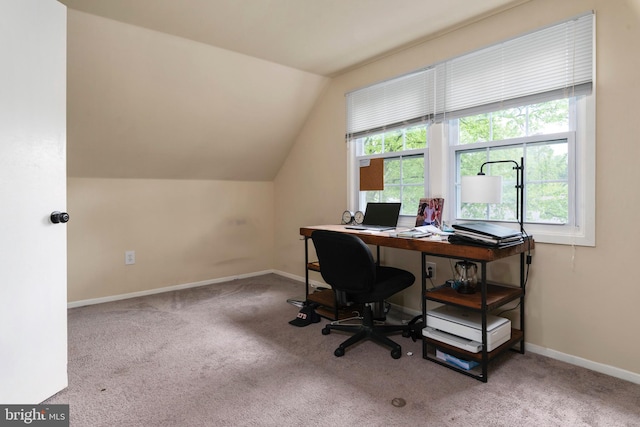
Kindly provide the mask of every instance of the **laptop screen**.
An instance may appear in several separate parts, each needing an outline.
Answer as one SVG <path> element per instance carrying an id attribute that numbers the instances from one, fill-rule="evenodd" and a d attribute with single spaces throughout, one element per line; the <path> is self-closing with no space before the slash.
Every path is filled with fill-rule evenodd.
<path id="1" fill-rule="evenodd" d="M 401 203 L 375 203 L 371 202 L 367 204 L 363 221 L 363 225 L 377 225 L 395 227 L 397 224 L 401 207 Z"/>

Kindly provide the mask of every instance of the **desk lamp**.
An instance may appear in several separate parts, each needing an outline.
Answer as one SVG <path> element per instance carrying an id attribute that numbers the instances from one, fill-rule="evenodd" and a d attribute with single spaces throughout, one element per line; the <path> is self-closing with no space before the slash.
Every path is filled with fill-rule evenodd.
<path id="1" fill-rule="evenodd" d="M 486 203 L 497 204 L 501 203 L 502 191 L 502 176 L 487 176 L 483 171 L 484 166 L 488 164 L 505 163 L 512 163 L 515 165 L 512 169 L 517 171 L 517 180 L 515 188 L 517 189 L 516 212 L 516 218 L 518 219 L 521 233 L 525 234 L 523 225 L 524 219 L 524 160 L 522 156 L 520 164 L 513 160 L 501 160 L 484 162 L 481 166 L 480 171 L 476 176 L 463 176 L 461 183 L 461 201 L 464 203 Z"/>
<path id="2" fill-rule="evenodd" d="M 501 160 L 484 162 L 481 166 L 480 171 L 476 176 L 463 176 L 461 183 L 461 201 L 465 203 L 486 203 L 497 204 L 501 203 L 502 197 L 502 176 L 487 176 L 483 171 L 484 166 L 488 164 L 505 163 L 514 163 L 513 170 L 517 171 L 516 187 L 517 192 L 516 207 L 516 217 L 519 222 L 521 234 L 525 236 L 523 224 L 524 220 L 524 159 L 522 156 L 520 164 L 513 160 Z M 470 284 L 466 285 L 463 281 L 457 291 L 461 293 L 475 293 L 475 288 Z M 474 264 L 463 261 L 455 265 L 458 270 L 458 264 L 465 266 L 469 264 Z M 472 268 L 465 272 L 475 274 L 475 269 Z"/>

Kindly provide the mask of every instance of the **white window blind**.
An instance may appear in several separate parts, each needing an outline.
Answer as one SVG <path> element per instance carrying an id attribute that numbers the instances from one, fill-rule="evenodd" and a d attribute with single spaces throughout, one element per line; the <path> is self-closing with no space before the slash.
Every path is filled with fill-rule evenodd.
<path id="1" fill-rule="evenodd" d="M 417 71 L 413 73 L 367 87 L 347 94 L 347 133 L 353 138 L 369 132 L 377 132 L 389 128 L 425 120 L 433 111 L 433 80 L 434 71 L 430 69 Z"/>
<path id="2" fill-rule="evenodd" d="M 432 118 L 443 113 L 453 116 L 471 115 L 476 110 L 487 111 L 515 104 L 523 104 L 572 96 L 590 92 L 593 78 L 593 38 L 594 14 L 589 13 L 558 24 L 535 31 L 434 65 L 428 68 L 351 92 L 347 94 L 347 133 L 350 138 Z"/>
<path id="3" fill-rule="evenodd" d="M 591 92 L 593 61 L 593 14 L 590 13 L 565 22 L 536 31 L 448 61 L 443 68 L 446 75 L 445 109 L 447 114 L 464 115 L 470 114 L 468 110 L 482 106 L 487 110 L 496 105 L 502 108 L 509 105 L 526 103 L 527 98 L 541 101 L 566 97 Z"/>

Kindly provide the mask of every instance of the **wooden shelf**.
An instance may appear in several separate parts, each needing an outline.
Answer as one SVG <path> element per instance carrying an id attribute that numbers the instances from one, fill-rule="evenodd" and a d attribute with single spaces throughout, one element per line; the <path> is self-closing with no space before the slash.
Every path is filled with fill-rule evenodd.
<path id="1" fill-rule="evenodd" d="M 438 302 L 445 304 L 451 304 L 475 310 L 482 310 L 482 295 L 479 288 L 474 294 L 462 294 L 450 287 L 444 287 L 438 289 L 425 292 L 425 299 Z M 522 288 L 501 285 L 487 284 L 487 294 L 486 309 L 490 311 L 507 303 L 523 296 L 524 292 Z"/>
<path id="2" fill-rule="evenodd" d="M 333 308 L 335 305 L 335 299 L 333 291 L 330 288 L 325 290 L 317 291 L 310 293 L 307 297 L 308 300 L 319 304 L 326 307 Z"/>
<path id="3" fill-rule="evenodd" d="M 337 320 L 335 316 L 335 310 L 321 306 L 321 307 L 316 308 L 316 313 L 325 318 L 333 321 L 338 320 L 343 320 L 355 317 L 360 311 L 352 307 L 338 309 L 338 314 Z"/>
<path id="4" fill-rule="evenodd" d="M 354 312 L 362 313 L 362 307 L 358 305 L 339 307 L 337 317 L 336 319 L 335 300 L 333 290 L 329 289 L 318 291 L 312 293 L 307 296 L 307 300 L 319 304 L 320 306 L 316 308 L 316 312 L 320 315 L 330 320 L 342 320 L 356 316 Z"/>

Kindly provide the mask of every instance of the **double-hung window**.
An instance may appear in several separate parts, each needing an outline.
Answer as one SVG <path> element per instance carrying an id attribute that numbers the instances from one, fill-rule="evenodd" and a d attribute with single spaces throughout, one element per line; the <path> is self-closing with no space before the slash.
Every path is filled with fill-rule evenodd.
<path id="1" fill-rule="evenodd" d="M 434 114 L 433 95 L 434 69 L 424 69 L 347 94 L 347 138 L 350 149 L 351 172 L 353 185 L 350 189 L 350 204 L 356 209 L 365 210 L 367 202 L 402 202 L 401 215 L 415 215 L 419 199 L 424 196 L 428 181 L 426 166 L 428 158 L 428 139 L 429 127 Z M 362 189 L 358 171 L 373 161 L 383 161 L 382 176 L 383 185 L 376 189 Z"/>
<path id="2" fill-rule="evenodd" d="M 461 176 L 478 174 L 482 163 L 497 160 L 524 160 L 524 228 L 540 242 L 588 245 L 595 245 L 595 120 L 593 14 L 589 13 L 428 67 L 423 70 L 347 94 L 348 130 L 352 171 L 356 171 L 371 159 L 384 158 L 384 190 L 360 191 L 356 172 L 352 172 L 351 203 L 362 210 L 368 201 L 402 201 L 402 214 L 415 217 L 420 197 L 445 197 L 444 221 L 479 220 L 517 224 L 516 172 L 508 162 L 485 166 L 484 173 L 503 176 L 503 195 L 501 204 L 464 204 L 459 199 Z M 406 90 L 406 79 L 419 77 L 422 85 L 413 92 Z M 412 105 L 419 99 L 422 106 L 418 111 L 406 108 L 405 102 Z M 376 117 L 368 121 L 360 117 Z"/>
<path id="3" fill-rule="evenodd" d="M 448 88 L 445 112 L 448 116 L 450 181 L 449 195 L 455 199 L 455 211 L 450 213 L 454 220 L 480 220 L 516 223 L 516 173 L 508 163 L 489 164 L 483 172 L 503 177 L 503 201 L 499 204 L 462 203 L 459 199 L 461 176 L 477 174 L 483 162 L 499 160 L 524 160 L 524 228 L 542 242 L 594 245 L 594 192 L 593 169 L 595 165 L 595 123 L 593 84 L 593 14 L 588 14 L 481 50 L 446 63 Z"/>

